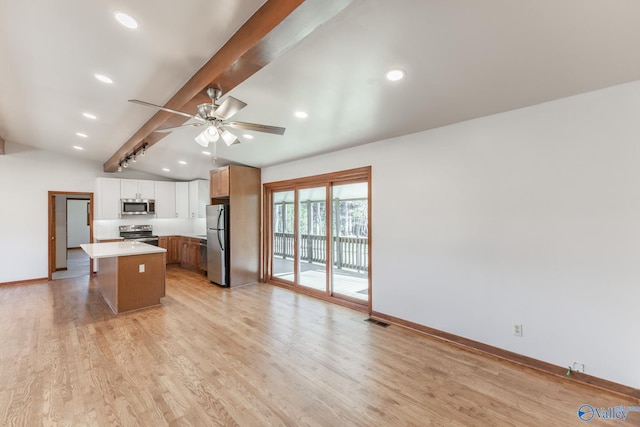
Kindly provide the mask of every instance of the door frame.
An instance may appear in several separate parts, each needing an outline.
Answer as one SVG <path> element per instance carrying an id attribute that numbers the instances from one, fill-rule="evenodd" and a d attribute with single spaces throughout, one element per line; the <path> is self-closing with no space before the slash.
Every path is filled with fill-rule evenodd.
<path id="1" fill-rule="evenodd" d="M 94 196 L 93 192 L 50 191 L 48 192 L 48 270 L 48 280 L 51 281 L 56 268 L 56 240 L 55 225 L 56 221 L 55 210 L 55 197 L 58 196 L 81 196 L 89 196 L 89 237 L 90 243 L 94 242 L 93 228 L 94 210 Z M 89 264 L 89 274 L 92 274 L 94 270 L 94 260 L 92 259 Z"/>
<path id="2" fill-rule="evenodd" d="M 371 192 L 371 166 L 306 177 L 268 183 L 263 183 L 263 230 L 262 239 L 263 255 L 262 264 L 263 268 L 262 275 L 263 282 L 274 285 L 284 287 L 289 289 L 361 311 L 367 311 L 370 316 L 372 312 L 372 234 L 371 224 L 372 218 L 371 213 L 372 207 Z M 297 190 L 301 188 L 328 185 L 327 198 L 330 198 L 330 189 L 333 184 L 342 184 L 351 182 L 367 182 L 368 188 L 368 299 L 367 305 L 325 294 L 321 295 L 316 291 L 306 289 L 272 277 L 273 227 L 273 203 L 272 196 L 273 192 L 282 191 L 294 191 L 294 207 L 298 203 Z M 331 208 L 327 215 L 327 226 L 331 227 Z M 294 229 L 294 235 L 297 236 L 298 219 L 294 216 L 295 220 Z M 330 232 L 327 227 L 327 245 L 329 245 Z M 294 271 L 297 279 L 297 265 L 294 265 Z M 327 262 L 327 271 L 329 271 L 329 262 Z M 298 242 L 294 243 L 296 247 Z"/>

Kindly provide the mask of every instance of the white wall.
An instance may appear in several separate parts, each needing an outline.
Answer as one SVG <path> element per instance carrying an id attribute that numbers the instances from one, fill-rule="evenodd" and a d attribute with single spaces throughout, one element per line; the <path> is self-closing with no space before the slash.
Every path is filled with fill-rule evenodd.
<path id="1" fill-rule="evenodd" d="M 370 165 L 372 169 L 372 310 L 452 333 L 562 366 L 579 360 L 590 374 L 640 389 L 638 326 L 640 322 L 640 111 L 640 81 L 624 85 L 420 133 L 264 169 L 263 183 Z M 512 335 L 512 323 L 523 323 L 523 338 Z"/>
<path id="2" fill-rule="evenodd" d="M 102 172 L 102 163 L 84 161 L 80 159 L 37 149 L 6 141 L 5 155 L 0 155 L 0 231 L 0 283 L 33 279 L 47 277 L 48 255 L 48 191 L 80 192 L 87 193 L 95 192 L 95 178 L 99 176 L 115 176 Z M 160 179 L 140 172 L 127 172 L 117 175 L 121 178 Z"/>

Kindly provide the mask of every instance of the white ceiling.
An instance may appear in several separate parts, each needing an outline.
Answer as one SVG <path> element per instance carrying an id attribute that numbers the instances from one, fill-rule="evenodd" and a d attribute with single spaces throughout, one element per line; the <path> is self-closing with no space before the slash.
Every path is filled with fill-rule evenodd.
<path id="1" fill-rule="evenodd" d="M 288 128 L 284 136 L 255 133 L 253 141 L 241 138 L 242 144 L 229 147 L 218 145 L 219 165 L 232 162 L 261 167 L 458 122 L 640 79 L 640 3 L 636 0 L 539 0 L 526 2 L 509 0 L 353 0 L 352 4 L 297 45 L 229 93 L 249 104 L 233 119 Z M 65 153 L 69 155 L 104 162 L 156 112 L 152 109 L 126 102 L 134 98 L 162 105 L 196 72 L 264 2 L 260 0 L 121 1 L 31 0 L 0 2 L 0 136 L 8 141 Z M 156 144 L 131 169 L 178 179 L 206 178 L 213 161 L 193 139 L 200 129 L 187 128 L 176 131 Z M 141 25 L 136 31 L 121 27 L 112 16 L 117 9 L 133 15 Z M 384 80 L 385 70 L 399 66 L 407 71 L 405 80 L 393 83 Z M 100 83 L 92 75 L 103 72 L 115 81 L 111 86 Z M 310 113 L 303 121 L 292 116 L 298 109 Z M 86 111 L 99 117 L 94 122 L 81 116 Z M 90 135 L 85 140 L 74 135 L 78 131 Z"/>

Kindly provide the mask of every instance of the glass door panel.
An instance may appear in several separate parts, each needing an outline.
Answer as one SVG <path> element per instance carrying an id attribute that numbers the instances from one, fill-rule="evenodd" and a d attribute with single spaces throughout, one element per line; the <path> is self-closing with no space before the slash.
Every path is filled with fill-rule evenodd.
<path id="1" fill-rule="evenodd" d="M 298 283 L 302 286 L 315 289 L 327 293 L 327 231 L 326 186 L 298 190 Z"/>
<path id="2" fill-rule="evenodd" d="M 369 296 L 368 263 L 368 182 L 336 185 L 332 185 L 332 267 L 331 272 L 332 294 L 338 294 L 355 299 L 367 301 Z"/>
<path id="3" fill-rule="evenodd" d="M 272 229 L 272 277 L 292 282 L 295 282 L 294 270 L 294 260 L 295 252 L 294 234 L 295 226 L 294 221 L 295 217 L 294 212 L 294 191 L 280 191 L 272 193 L 272 216 L 273 220 Z"/>

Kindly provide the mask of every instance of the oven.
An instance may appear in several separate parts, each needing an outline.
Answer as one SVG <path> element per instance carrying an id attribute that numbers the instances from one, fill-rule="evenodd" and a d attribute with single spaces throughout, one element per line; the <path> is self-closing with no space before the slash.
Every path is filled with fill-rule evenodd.
<path id="1" fill-rule="evenodd" d="M 135 241 L 157 246 L 159 245 L 159 241 L 158 236 L 153 235 L 152 226 L 150 225 L 125 225 L 119 227 L 120 235 L 125 241 Z"/>
<path id="2" fill-rule="evenodd" d="M 159 246 L 159 240 L 157 236 L 156 237 L 142 238 L 124 238 L 125 241 L 135 241 L 144 243 L 149 244 L 155 246 Z"/>

